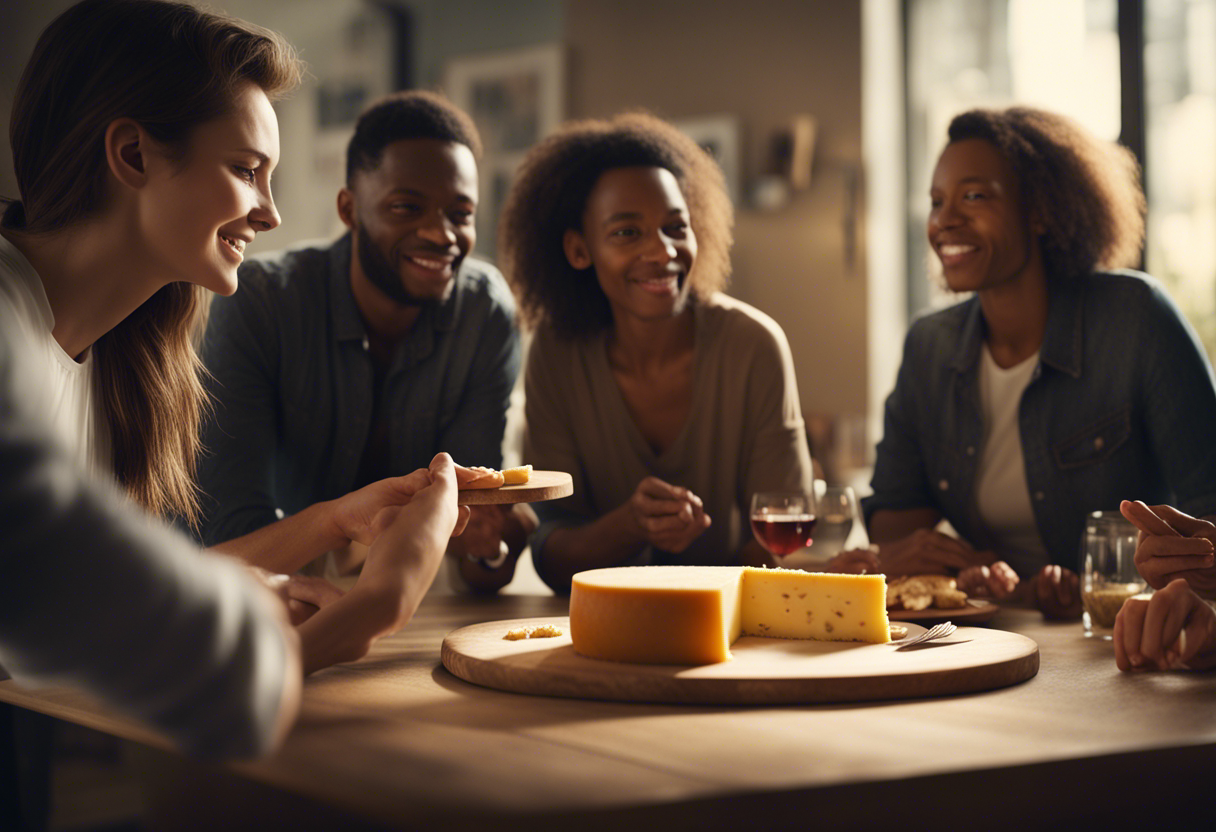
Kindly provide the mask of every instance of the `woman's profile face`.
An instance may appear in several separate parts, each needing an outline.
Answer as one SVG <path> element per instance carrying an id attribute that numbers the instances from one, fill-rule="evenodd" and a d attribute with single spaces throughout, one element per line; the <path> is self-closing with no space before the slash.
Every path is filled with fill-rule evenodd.
<path id="1" fill-rule="evenodd" d="M 994 287 L 1019 278 L 1031 267 L 1039 267 L 1041 261 L 1038 238 L 1032 231 L 1031 222 L 1021 204 L 1019 184 L 1009 163 L 993 144 L 983 139 L 966 139 L 949 144 L 941 154 L 932 178 L 928 239 L 941 262 L 945 279 L 950 289 L 957 292 L 976 291 Z"/>
<path id="2" fill-rule="evenodd" d="M 624 315 L 648 320 L 670 318 L 682 312 L 686 306 L 690 287 L 688 276 L 696 259 L 697 243 L 691 225 L 688 207 L 674 174 L 661 167 L 626 167 L 608 170 L 599 177 L 585 204 L 582 230 L 573 255 L 568 245 L 567 254 L 575 268 L 592 266 L 618 323 Z"/>
<path id="3" fill-rule="evenodd" d="M 237 270 L 243 259 L 244 250 L 258 232 L 277 227 L 281 222 L 271 195 L 270 177 L 280 155 L 277 119 L 265 92 L 249 83 L 236 94 L 230 113 L 197 126 L 192 132 L 185 159 L 178 161 L 156 153 L 145 154 L 148 166 L 146 205 L 141 211 L 142 232 L 155 261 L 155 272 L 168 276 L 167 282 L 186 281 L 227 296 L 237 289 Z"/>

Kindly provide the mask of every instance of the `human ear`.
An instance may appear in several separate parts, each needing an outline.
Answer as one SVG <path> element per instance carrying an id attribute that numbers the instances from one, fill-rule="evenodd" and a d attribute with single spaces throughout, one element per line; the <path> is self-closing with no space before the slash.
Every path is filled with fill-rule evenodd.
<path id="1" fill-rule="evenodd" d="M 356 225 L 355 196 L 352 191 L 345 187 L 339 190 L 337 198 L 337 208 L 339 217 L 346 227 L 353 230 Z"/>
<path id="2" fill-rule="evenodd" d="M 563 247 L 567 260 L 574 269 L 581 270 L 589 268 L 592 264 L 591 258 L 583 234 L 573 229 L 567 229 L 563 238 Z"/>
<path id="3" fill-rule="evenodd" d="M 148 180 L 145 154 L 149 144 L 148 136 L 140 125 L 131 119 L 123 118 L 111 122 L 107 128 L 104 137 L 104 149 L 108 167 L 118 181 L 130 188 L 141 188 Z"/>

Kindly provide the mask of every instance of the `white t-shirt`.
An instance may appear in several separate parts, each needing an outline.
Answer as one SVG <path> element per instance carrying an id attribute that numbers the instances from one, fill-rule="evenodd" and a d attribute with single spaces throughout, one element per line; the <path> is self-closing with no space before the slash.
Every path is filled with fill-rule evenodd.
<path id="1" fill-rule="evenodd" d="M 981 518 L 999 539 L 998 553 L 1021 575 L 1029 574 L 1050 562 L 1038 531 L 1027 484 L 1018 417 L 1020 401 L 1025 389 L 1033 378 L 1039 361 L 1039 352 L 1009 369 L 998 367 L 986 343 L 982 350 L 979 379 L 982 412 L 985 431 L 983 450 L 977 470 L 976 483 L 977 504 Z"/>
<path id="2" fill-rule="evenodd" d="M 9 335 L 22 341 L 25 360 L 36 363 L 36 368 L 24 368 L 42 381 L 34 389 L 39 401 L 31 403 L 36 412 L 43 414 L 49 430 L 80 468 L 91 475 L 112 478 L 113 471 L 108 430 L 97 406 L 93 383 L 92 349 L 87 350 L 83 360 L 78 362 L 66 353 L 53 336 L 54 317 L 40 277 L 22 253 L 6 239 L 0 236 L 0 304 L 6 305 L 13 314 L 8 319 L 15 322 L 15 331 Z"/>

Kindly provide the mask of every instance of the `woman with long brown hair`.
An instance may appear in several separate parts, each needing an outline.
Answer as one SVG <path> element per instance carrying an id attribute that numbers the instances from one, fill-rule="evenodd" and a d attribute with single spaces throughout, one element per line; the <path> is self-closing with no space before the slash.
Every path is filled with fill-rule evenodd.
<path id="1" fill-rule="evenodd" d="M 359 582 L 344 597 L 335 591 L 293 633 L 241 568 L 204 555 L 130 506 L 133 501 L 152 515 L 196 517 L 194 466 L 200 413 L 205 405 L 193 343 L 211 292 L 233 293 L 243 250 L 256 234 L 279 225 L 269 181 L 279 154 L 278 127 L 271 100 L 297 86 L 302 69 L 293 49 L 275 33 L 182 3 L 153 0 L 85 0 L 66 11 L 42 33 L 16 91 L 10 133 L 21 199 L 8 201 L 0 228 L 0 560 L 0 662 L 19 680 L 70 680 L 151 721 L 200 753 L 247 753 L 266 748 L 290 721 L 301 673 L 364 655 L 375 639 L 407 622 L 439 567 L 448 538 L 468 512 L 455 505 L 456 473 L 448 456 L 343 506 L 373 545 Z M 128 497 L 116 506 L 106 481 L 116 481 Z"/>

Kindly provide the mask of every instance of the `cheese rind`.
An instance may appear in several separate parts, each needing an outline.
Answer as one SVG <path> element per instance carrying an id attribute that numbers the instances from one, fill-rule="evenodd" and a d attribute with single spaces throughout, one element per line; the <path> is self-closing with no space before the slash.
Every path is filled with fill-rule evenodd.
<path id="1" fill-rule="evenodd" d="M 739 604 L 742 581 L 741 569 L 734 567 L 699 567 L 694 575 L 685 571 L 691 567 L 654 566 L 609 568 L 587 571 L 574 575 L 570 604 L 570 632 L 575 651 L 587 657 L 617 661 L 660 664 L 703 664 L 720 662 L 730 658 L 729 646 L 740 634 Z"/>
<path id="2" fill-rule="evenodd" d="M 741 634 L 777 637 L 826 640 L 853 640 L 882 643 L 890 640 L 885 603 L 885 577 L 810 573 L 798 570 L 727 567 L 653 566 L 598 569 L 578 573 L 573 577 L 570 607 L 571 638 L 575 652 L 593 658 L 627 662 L 663 664 L 706 664 L 730 659 L 730 646 Z"/>

